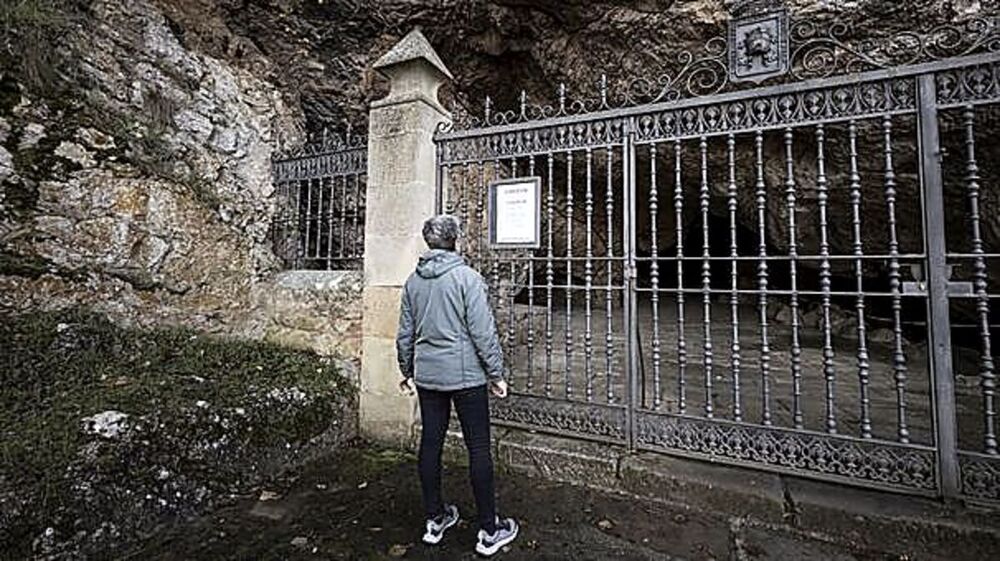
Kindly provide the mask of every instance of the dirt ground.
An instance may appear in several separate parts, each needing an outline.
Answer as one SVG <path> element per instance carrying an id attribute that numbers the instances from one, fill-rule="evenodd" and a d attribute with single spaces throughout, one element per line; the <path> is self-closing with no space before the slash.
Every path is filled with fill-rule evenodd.
<path id="1" fill-rule="evenodd" d="M 446 499 L 458 503 L 463 519 L 438 547 L 421 544 L 422 514 L 415 459 L 409 455 L 357 446 L 337 457 L 316 463 L 251 497 L 235 497 L 232 503 L 207 516 L 173 526 L 127 554 L 124 559 L 161 560 L 369 560 L 382 559 L 443 560 L 477 560 L 473 548 L 475 541 L 474 506 L 464 466 L 452 465 L 445 468 L 444 484 Z M 517 542 L 496 557 L 507 560 L 610 560 L 701 561 L 739 559 L 827 559 L 865 561 L 896 559 L 891 557 L 832 551 L 817 557 L 815 549 L 807 553 L 793 540 L 770 552 L 740 551 L 740 545 L 731 543 L 729 522 L 708 515 L 619 495 L 501 473 L 497 475 L 500 513 L 517 517 L 523 528 Z"/>

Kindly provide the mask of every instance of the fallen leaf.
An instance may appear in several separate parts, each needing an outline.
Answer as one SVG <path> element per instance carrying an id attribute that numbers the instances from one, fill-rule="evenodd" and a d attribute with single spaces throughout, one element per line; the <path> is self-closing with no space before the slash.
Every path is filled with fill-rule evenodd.
<path id="1" fill-rule="evenodd" d="M 601 519 L 597 524 L 598 527 L 603 530 L 608 530 L 614 527 L 614 523 L 607 519 Z"/>
<path id="2" fill-rule="evenodd" d="M 364 489 L 368 486 L 368 482 L 363 482 L 359 484 L 357 488 L 360 489 Z"/>
<path id="3" fill-rule="evenodd" d="M 267 501 L 274 500 L 279 498 L 279 494 L 275 492 L 265 490 L 260 493 L 259 500 L 262 501 Z"/>
<path id="4" fill-rule="evenodd" d="M 404 556 L 407 552 L 409 548 L 407 545 L 399 544 L 395 544 L 390 547 L 388 551 L 388 555 L 392 557 L 400 557 Z"/>

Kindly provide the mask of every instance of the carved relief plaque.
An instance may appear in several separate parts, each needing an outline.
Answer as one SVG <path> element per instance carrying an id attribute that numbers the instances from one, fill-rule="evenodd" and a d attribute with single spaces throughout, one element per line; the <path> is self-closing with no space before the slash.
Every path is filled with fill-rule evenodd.
<path id="1" fill-rule="evenodd" d="M 729 24 L 729 35 L 728 39 L 730 80 L 734 82 L 747 81 L 757 82 L 786 73 L 789 65 L 789 57 L 788 18 L 786 9 L 778 7 L 764 10 L 748 10 L 735 13 Z"/>

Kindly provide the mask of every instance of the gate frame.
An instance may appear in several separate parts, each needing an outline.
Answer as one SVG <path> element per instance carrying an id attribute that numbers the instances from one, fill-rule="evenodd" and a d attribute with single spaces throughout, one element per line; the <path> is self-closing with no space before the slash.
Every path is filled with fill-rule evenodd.
<path id="1" fill-rule="evenodd" d="M 940 136 L 937 73 L 948 70 L 1000 64 L 1000 51 L 945 58 L 940 60 L 740 90 L 690 98 L 546 117 L 534 120 L 526 119 L 522 96 L 521 121 L 490 123 L 488 113 L 485 125 L 465 130 L 442 129 L 434 136 L 437 147 L 437 209 L 442 212 L 449 194 L 445 192 L 449 166 L 478 161 L 475 157 L 450 159 L 443 156 L 443 146 L 450 141 L 617 119 L 622 122 L 622 166 L 624 287 L 622 296 L 624 327 L 628 329 L 625 358 L 627 399 L 624 404 L 624 441 L 608 436 L 580 433 L 576 437 L 624 445 L 629 452 L 638 451 L 637 438 L 639 342 L 636 237 L 636 146 L 643 143 L 636 140 L 638 116 L 785 94 L 793 94 L 854 84 L 908 78 L 914 82 L 914 110 L 888 110 L 827 119 L 815 118 L 787 122 L 789 128 L 817 123 L 834 123 L 900 113 L 915 117 L 924 250 L 922 261 L 926 263 L 928 283 L 925 298 L 928 322 L 928 369 L 933 442 L 929 445 L 907 445 L 913 449 L 933 450 L 935 483 L 933 492 L 881 485 L 845 476 L 822 476 L 815 472 L 791 471 L 797 474 L 853 484 L 953 499 L 969 498 L 962 491 L 957 433 L 956 400 L 953 374 L 949 291 Z M 525 151 L 502 155 L 513 158 L 578 151 L 582 146 Z M 780 466 L 716 456 L 715 460 L 771 471 L 790 471 Z M 497 421 L 501 424 L 566 435 L 558 428 L 515 421 Z M 559 407 L 588 407 L 613 408 L 617 406 L 568 401 L 559 403 Z M 732 128 L 730 132 L 743 133 L 755 130 L 772 130 L 781 125 L 770 124 L 751 128 Z M 658 143 L 706 136 L 702 133 L 656 139 Z M 718 423 L 728 421 L 693 416 L 691 420 Z M 667 454 L 690 455 L 678 450 L 663 450 Z M 895 442 L 885 439 L 871 439 L 872 444 Z M 786 427 L 772 427 L 781 430 L 794 430 Z"/>

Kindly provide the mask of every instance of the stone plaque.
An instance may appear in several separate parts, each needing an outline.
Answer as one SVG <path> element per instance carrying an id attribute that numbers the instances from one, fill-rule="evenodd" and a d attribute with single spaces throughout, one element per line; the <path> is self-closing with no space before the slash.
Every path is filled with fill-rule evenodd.
<path id="1" fill-rule="evenodd" d="M 749 81 L 757 82 L 786 73 L 789 68 L 789 57 L 788 16 L 785 8 L 778 7 L 765 10 L 749 10 L 744 14 L 736 14 L 729 22 L 729 67 L 730 78 L 732 82 Z"/>
<path id="2" fill-rule="evenodd" d="M 489 187 L 489 230 L 491 247 L 502 249 L 538 249 L 541 241 L 540 213 L 541 201 L 541 177 L 525 177 L 492 182 Z"/>

